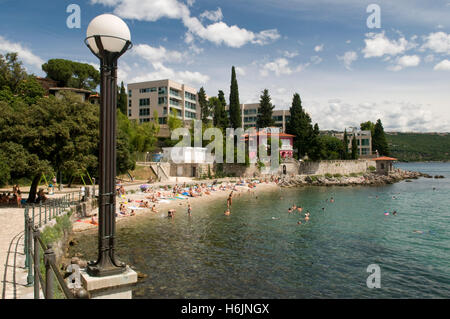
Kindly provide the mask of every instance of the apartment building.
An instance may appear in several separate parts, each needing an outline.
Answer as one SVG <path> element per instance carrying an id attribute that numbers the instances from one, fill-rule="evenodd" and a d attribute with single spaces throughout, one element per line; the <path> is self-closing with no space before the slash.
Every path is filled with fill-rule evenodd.
<path id="1" fill-rule="evenodd" d="M 361 131 L 354 127 L 350 127 L 352 128 L 347 129 L 348 141 L 348 149 L 351 153 L 352 143 L 352 137 L 355 136 L 356 138 L 358 149 L 358 153 L 359 157 L 368 157 L 372 156 L 372 140 L 371 131 Z M 344 133 L 335 133 L 334 136 L 342 140 L 344 139 Z"/>
<path id="2" fill-rule="evenodd" d="M 128 84 L 128 114 L 129 119 L 134 119 L 141 123 L 146 122 L 153 121 L 154 113 L 156 110 L 158 114 L 158 121 L 161 125 L 162 130 L 166 129 L 168 117 L 174 110 L 179 118 L 186 124 L 195 119 L 200 120 L 201 116 L 198 104 L 197 90 L 195 88 L 167 79 L 161 80 L 144 82 Z"/>
<path id="3" fill-rule="evenodd" d="M 242 126 L 245 130 L 251 127 L 256 127 L 257 119 L 258 114 L 260 105 L 259 103 L 254 103 L 252 104 L 241 104 L 241 108 Z M 281 133 L 286 131 L 286 124 L 290 119 L 290 110 L 274 110 L 272 115 L 275 122 L 275 126 L 280 128 Z M 229 111 L 229 106 L 225 106 L 228 113 Z"/>

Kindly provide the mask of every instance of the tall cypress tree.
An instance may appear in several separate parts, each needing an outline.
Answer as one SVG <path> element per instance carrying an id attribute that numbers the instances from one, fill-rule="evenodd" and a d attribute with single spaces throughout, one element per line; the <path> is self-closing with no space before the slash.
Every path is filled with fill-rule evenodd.
<path id="1" fill-rule="evenodd" d="M 354 160 L 358 158 L 358 150 L 356 138 L 355 134 L 353 134 L 352 140 L 351 157 Z"/>
<path id="2" fill-rule="evenodd" d="M 375 125 L 373 139 L 373 149 L 374 151 L 378 150 L 379 154 L 379 155 L 383 155 L 387 156 L 390 155 L 390 152 L 385 134 L 383 126 L 380 119 L 378 119 Z"/>
<path id="3" fill-rule="evenodd" d="M 310 150 L 310 146 L 313 134 L 313 129 L 310 116 L 304 110 L 301 103 L 300 95 L 297 93 L 295 93 L 293 99 L 292 105 L 290 110 L 291 117 L 286 126 L 286 132 L 289 134 L 295 135 L 294 142 L 294 148 L 296 148 L 298 153 L 298 157 L 300 158 L 308 154 Z"/>
<path id="4" fill-rule="evenodd" d="M 274 121 L 272 116 L 274 107 L 271 102 L 271 97 L 270 97 L 268 89 L 264 89 L 261 96 L 260 97 L 260 103 L 259 110 L 256 123 L 258 129 L 260 128 L 264 128 L 271 127 L 275 125 L 275 121 Z"/>
<path id="5" fill-rule="evenodd" d="M 224 131 L 228 126 L 229 128 L 229 123 L 228 114 L 225 108 L 226 104 L 226 102 L 223 91 L 219 90 L 219 93 L 217 98 L 212 98 L 211 97 L 210 102 L 213 112 L 213 122 L 214 126 L 220 128 Z"/>
<path id="6" fill-rule="evenodd" d="M 201 87 L 198 93 L 198 98 L 201 114 L 201 119 L 203 123 L 203 124 L 207 125 L 209 121 L 208 117 L 211 115 L 210 112 L 210 107 L 208 102 L 206 98 L 206 93 L 203 87 Z"/>
<path id="7" fill-rule="evenodd" d="M 230 107 L 229 109 L 230 113 L 230 117 L 231 127 L 235 129 L 241 127 L 242 125 L 241 106 L 240 108 L 239 96 L 238 83 L 236 77 L 235 67 L 233 65 L 232 70 L 231 82 L 230 91 Z"/>
<path id="8" fill-rule="evenodd" d="M 343 159 L 345 160 L 349 159 L 348 149 L 349 143 L 348 139 L 348 135 L 345 128 L 343 140 Z"/>
<path id="9" fill-rule="evenodd" d="M 122 80 L 121 85 L 118 95 L 118 100 L 117 107 L 122 113 L 126 115 L 127 113 L 127 94 L 124 85 L 123 81 Z"/>

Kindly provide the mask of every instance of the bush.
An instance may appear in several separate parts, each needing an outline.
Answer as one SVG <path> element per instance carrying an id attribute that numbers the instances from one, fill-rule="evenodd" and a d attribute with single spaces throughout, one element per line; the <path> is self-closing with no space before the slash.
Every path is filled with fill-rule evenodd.
<path id="1" fill-rule="evenodd" d="M 368 170 L 371 171 L 371 172 L 376 171 L 376 167 L 372 166 L 369 166 Z"/>
<path id="2" fill-rule="evenodd" d="M 330 178 L 334 177 L 333 176 L 332 174 L 328 173 L 327 174 L 326 172 L 325 177 Z"/>
<path id="3" fill-rule="evenodd" d="M 342 176 L 342 174 L 334 174 L 333 177 L 337 178 L 341 178 Z"/>

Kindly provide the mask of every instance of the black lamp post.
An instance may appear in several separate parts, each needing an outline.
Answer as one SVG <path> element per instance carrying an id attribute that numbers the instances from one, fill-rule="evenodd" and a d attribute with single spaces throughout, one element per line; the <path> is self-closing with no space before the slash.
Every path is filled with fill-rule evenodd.
<path id="1" fill-rule="evenodd" d="M 100 59 L 101 67 L 101 77 L 100 134 L 99 171 L 99 212 L 98 217 L 99 221 L 98 240 L 98 258 L 96 262 L 89 262 L 87 269 L 88 275 L 99 277 L 114 275 L 125 271 L 126 265 L 117 261 L 114 254 L 115 228 L 115 210 L 116 162 L 116 122 L 117 100 L 117 62 L 120 56 L 132 47 L 130 32 L 124 21 L 113 15 L 105 14 L 97 17 L 89 23 L 85 42 L 94 55 Z"/>

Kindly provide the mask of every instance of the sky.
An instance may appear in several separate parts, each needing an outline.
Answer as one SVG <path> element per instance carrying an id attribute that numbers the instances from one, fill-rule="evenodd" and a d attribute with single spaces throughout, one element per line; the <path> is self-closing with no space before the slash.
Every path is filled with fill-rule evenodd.
<path id="1" fill-rule="evenodd" d="M 267 88 L 277 109 L 289 109 L 295 92 L 300 94 L 303 106 L 322 130 L 342 130 L 347 127 L 359 126 L 360 122 L 382 120 L 386 131 L 419 132 L 450 132 L 450 6 L 450 0 L 419 1 L 415 0 L 221 0 L 44 0 L 36 1 L 14 0 L 0 0 L 0 54 L 13 51 L 18 53 L 28 72 L 45 77 L 40 65 L 53 58 L 62 58 L 91 64 L 98 68 L 99 62 L 84 44 L 88 24 L 95 16 L 110 12 L 124 19 L 131 31 L 133 47 L 119 61 L 119 80 L 128 83 L 171 78 L 197 88 L 204 87 L 209 96 L 216 96 L 219 90 L 223 90 L 228 98 L 231 78 L 231 67 L 236 66 L 241 103 L 258 103 L 262 91 Z M 66 11 L 71 3 L 80 7 L 80 28 L 69 28 L 66 21 L 73 11 Z M 375 17 L 374 4 L 379 11 L 379 20 Z"/>

